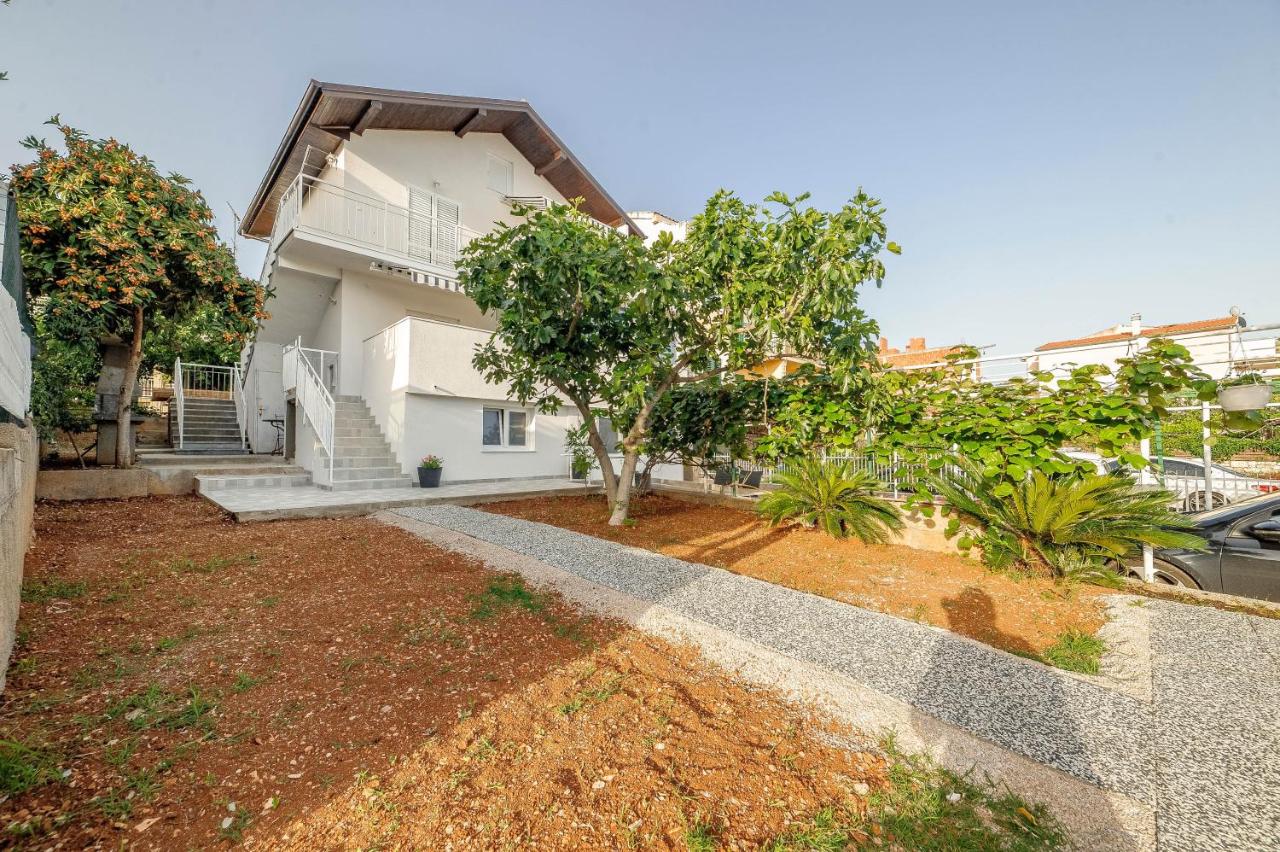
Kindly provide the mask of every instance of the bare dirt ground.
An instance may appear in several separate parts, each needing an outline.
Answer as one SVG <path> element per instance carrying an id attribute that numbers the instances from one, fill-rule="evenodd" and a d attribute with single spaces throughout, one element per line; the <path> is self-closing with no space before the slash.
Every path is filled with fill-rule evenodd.
<path id="1" fill-rule="evenodd" d="M 701 505 L 651 494 L 632 502 L 633 526 L 609 527 L 606 503 L 598 496 L 551 497 L 487 504 L 477 508 L 548 524 L 728 570 L 871 609 L 939 626 L 1013 653 L 1037 657 L 1070 630 L 1093 635 L 1104 621 L 1096 590 L 1085 586 L 1068 595 L 1048 580 L 992 572 L 975 560 L 896 545 L 869 545 L 853 540 L 838 541 L 817 531 L 794 527 L 770 528 L 752 513 L 738 509 Z"/>
<path id="2" fill-rule="evenodd" d="M 1050 848 L 1061 838 L 1044 811 L 907 760 L 711 666 L 690 651 L 578 612 L 562 600 L 370 519 L 236 525 L 196 498 L 150 499 L 38 506 L 36 544 L 28 556 L 17 648 L 0 710 L 0 845 L 36 848 L 206 848 L 241 843 L 269 848 L 491 848 L 520 844 L 540 848 L 753 848 L 779 840 L 784 848 L 806 848 L 812 837 L 843 845 L 955 848 L 961 838 L 979 848 Z"/>

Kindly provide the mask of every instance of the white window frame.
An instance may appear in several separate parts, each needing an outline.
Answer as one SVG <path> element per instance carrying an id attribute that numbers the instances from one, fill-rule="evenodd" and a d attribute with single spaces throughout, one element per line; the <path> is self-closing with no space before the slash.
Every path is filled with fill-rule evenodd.
<path id="1" fill-rule="evenodd" d="M 486 187 L 490 190 L 503 197 L 514 195 L 514 163 L 506 159 L 491 152 L 487 152 L 486 167 Z M 491 185 L 490 180 L 491 164 L 495 162 L 502 164 L 506 167 L 506 175 L 508 179 L 508 186 L 504 189 L 498 189 Z"/>
<path id="2" fill-rule="evenodd" d="M 535 452 L 534 445 L 536 414 L 532 409 L 518 406 L 500 405 L 483 405 L 481 416 L 481 452 Z M 501 412 L 500 432 L 500 444 L 484 444 L 485 415 L 491 411 Z M 522 445 L 510 445 L 510 413 L 521 413 L 525 419 L 524 436 L 526 442 Z"/>

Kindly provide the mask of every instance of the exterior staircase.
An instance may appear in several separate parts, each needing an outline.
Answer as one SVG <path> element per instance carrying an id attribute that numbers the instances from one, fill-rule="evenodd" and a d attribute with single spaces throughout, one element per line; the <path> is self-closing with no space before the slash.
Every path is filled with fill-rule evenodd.
<path id="1" fill-rule="evenodd" d="M 315 484 L 311 474 L 301 467 L 291 466 L 282 471 L 259 475 L 201 475 L 196 477 L 196 489 L 200 493 L 241 488 L 286 488 L 315 486 L 323 490 L 348 491 L 412 487 L 417 484 L 415 478 L 402 473 L 399 463 L 363 399 L 358 396 L 337 396 L 335 400 L 335 450 L 333 464 L 333 481 L 329 484 Z M 316 457 L 322 465 L 327 461 L 322 448 L 317 444 Z"/>
<path id="2" fill-rule="evenodd" d="M 358 396 L 336 396 L 333 481 L 330 485 L 320 487 L 336 491 L 410 487 L 416 483 L 415 478 L 402 473 L 400 465 L 364 400 Z"/>
<path id="3" fill-rule="evenodd" d="M 214 454 L 239 454 L 247 452 L 244 446 L 237 419 L 235 402 L 230 399 L 191 397 L 184 400 L 184 411 L 182 417 L 181 445 L 179 449 L 179 427 L 175 421 L 170 424 L 170 435 L 173 446 L 183 453 Z M 176 408 L 171 403 L 171 412 Z"/>

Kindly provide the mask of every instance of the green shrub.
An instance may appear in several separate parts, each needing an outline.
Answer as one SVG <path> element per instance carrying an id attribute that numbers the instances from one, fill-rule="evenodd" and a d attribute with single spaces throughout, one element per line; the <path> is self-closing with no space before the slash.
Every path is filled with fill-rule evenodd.
<path id="1" fill-rule="evenodd" d="M 1204 549 L 1206 542 L 1190 531 L 1191 521 L 1169 510 L 1170 493 L 1141 487 L 1127 477 L 1098 474 L 1050 476 L 1036 470 L 1018 482 L 984 477 L 981 465 L 961 457 L 941 473 L 931 477 L 931 487 L 950 507 L 981 525 L 981 530 L 966 532 L 960 546 L 981 545 L 985 563 L 998 569 L 1016 565 L 1049 572 L 1056 579 L 1100 581 L 1112 577 L 1106 563 L 1132 554 L 1143 545 Z M 955 518 L 948 529 L 954 533 L 963 524 Z"/>
<path id="2" fill-rule="evenodd" d="M 879 482 L 865 471 L 854 471 L 848 464 L 806 459 L 787 463 L 787 471 L 774 477 L 780 488 L 765 495 L 759 500 L 758 510 L 774 526 L 789 521 L 815 526 L 836 538 L 854 537 L 866 543 L 887 543 L 905 526 L 898 509 L 889 501 L 873 496 Z"/>

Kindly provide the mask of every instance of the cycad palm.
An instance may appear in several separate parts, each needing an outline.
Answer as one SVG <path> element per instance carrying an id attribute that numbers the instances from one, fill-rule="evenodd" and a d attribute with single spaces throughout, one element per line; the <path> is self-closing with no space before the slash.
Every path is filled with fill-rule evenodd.
<path id="1" fill-rule="evenodd" d="M 934 490 L 956 509 L 986 525 L 981 544 L 990 563 L 997 565 L 1013 560 L 1049 567 L 1059 577 L 1084 564 L 1099 565 L 1107 559 L 1125 557 L 1142 546 L 1204 548 L 1205 540 L 1189 531 L 1193 524 L 1168 508 L 1171 496 L 1167 491 L 1143 488 L 1127 478 L 1110 475 L 1097 475 L 1050 477 L 1038 471 L 1023 480 L 1001 488 L 1000 483 L 984 477 L 980 465 L 962 458 L 933 480 Z"/>
<path id="2" fill-rule="evenodd" d="M 775 478 L 780 488 L 763 496 L 758 503 L 758 511 L 766 517 L 771 525 L 776 526 L 786 521 L 794 521 L 819 528 L 836 538 L 854 537 L 866 543 L 888 543 L 904 526 L 898 510 L 890 501 L 873 496 L 879 482 L 865 471 L 855 471 L 846 463 L 825 462 L 809 459 L 789 463 L 787 471 L 777 474 Z"/>

